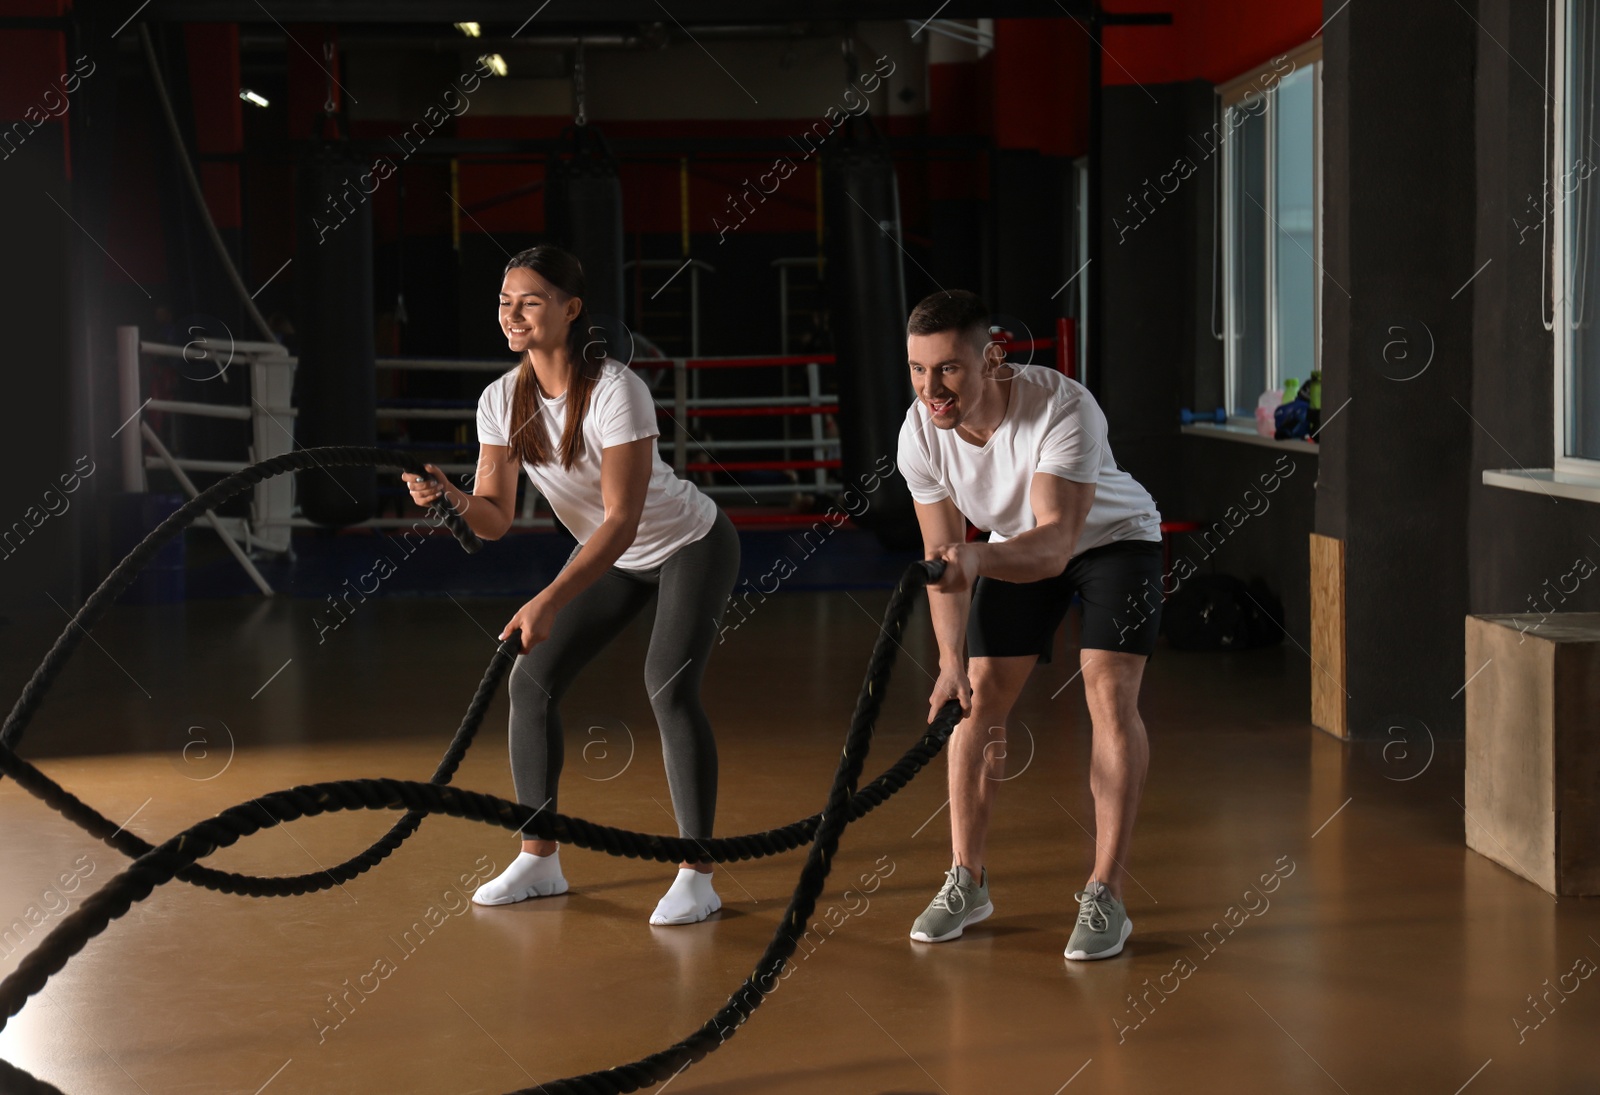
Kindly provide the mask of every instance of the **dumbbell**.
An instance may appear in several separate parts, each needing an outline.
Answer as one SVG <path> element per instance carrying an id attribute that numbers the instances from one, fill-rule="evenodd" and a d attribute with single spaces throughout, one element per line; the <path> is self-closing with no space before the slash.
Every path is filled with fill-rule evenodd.
<path id="1" fill-rule="evenodd" d="M 1180 418 L 1183 425 L 1190 425 L 1197 422 L 1208 421 L 1220 424 L 1225 424 L 1228 416 L 1225 408 L 1217 407 L 1211 412 L 1195 412 L 1186 408 L 1180 409 Z"/>

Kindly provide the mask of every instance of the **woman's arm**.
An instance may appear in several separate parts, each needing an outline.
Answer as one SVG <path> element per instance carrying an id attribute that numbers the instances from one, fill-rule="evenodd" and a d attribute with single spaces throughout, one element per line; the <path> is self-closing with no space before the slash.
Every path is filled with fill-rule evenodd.
<path id="1" fill-rule="evenodd" d="M 548 637 L 557 612 L 607 571 L 635 540 L 646 497 L 658 438 L 651 436 L 601 450 L 601 483 L 604 517 L 599 527 L 570 562 L 548 586 L 518 610 L 499 635 L 502 640 L 514 630 L 521 630 L 522 654 Z"/>
<path id="2" fill-rule="evenodd" d="M 473 532 L 486 541 L 499 539 L 510 529 L 514 517 L 519 473 L 518 463 L 507 446 L 482 444 L 473 484 L 473 494 L 469 496 L 455 486 L 433 465 L 424 465 L 432 477 L 403 476 L 416 504 L 425 507 L 437 501 L 442 494 L 447 504 L 461 515 Z"/>

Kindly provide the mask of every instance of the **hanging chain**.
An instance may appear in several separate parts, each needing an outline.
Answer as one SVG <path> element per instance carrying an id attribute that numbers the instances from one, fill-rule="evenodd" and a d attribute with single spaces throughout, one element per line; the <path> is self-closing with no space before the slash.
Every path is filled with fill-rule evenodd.
<path id="1" fill-rule="evenodd" d="M 576 46 L 573 73 L 573 83 L 576 106 L 575 122 L 577 126 L 582 127 L 587 125 L 584 48 L 581 38 Z"/>
<path id="2" fill-rule="evenodd" d="M 324 70 L 327 77 L 326 88 L 326 97 L 324 105 L 324 112 L 329 115 L 334 114 L 337 108 L 334 92 L 335 81 L 331 71 L 334 63 L 334 47 L 332 41 L 324 40 L 323 45 L 323 52 L 326 63 Z"/>
<path id="3" fill-rule="evenodd" d="M 573 54 L 573 98 L 578 100 L 578 115 L 572 119 L 580 125 L 589 125 L 589 103 L 584 92 L 584 40 L 578 39 L 578 49 Z"/>

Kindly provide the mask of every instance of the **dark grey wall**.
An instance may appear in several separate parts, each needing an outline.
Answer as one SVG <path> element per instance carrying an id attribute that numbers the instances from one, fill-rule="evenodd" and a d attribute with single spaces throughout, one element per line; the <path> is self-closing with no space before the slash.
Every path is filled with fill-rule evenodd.
<path id="1" fill-rule="evenodd" d="M 1164 518 L 1197 520 L 1209 528 L 1224 524 L 1208 537 L 1199 533 L 1174 535 L 1171 546 L 1174 570 L 1180 575 L 1179 558 L 1187 558 L 1200 573 L 1226 573 L 1247 580 L 1260 577 L 1283 604 L 1287 633 L 1304 650 L 1309 650 L 1309 533 L 1313 524 L 1319 457 L 1313 453 L 1297 453 L 1255 445 L 1190 435 L 1183 437 L 1181 449 L 1184 480 L 1181 509 L 1163 509 Z"/>
<path id="2" fill-rule="evenodd" d="M 1104 342 L 1099 373 L 1089 381 L 1108 418 L 1112 449 L 1119 463 L 1151 491 L 1165 516 L 1180 506 L 1184 487 L 1180 456 L 1179 412 L 1193 371 L 1194 352 L 1190 319 L 1197 291 L 1193 276 L 1198 178 L 1166 183 L 1167 195 L 1157 184 L 1187 143 L 1188 102 L 1204 85 L 1108 86 L 1103 98 L 1101 267 L 1097 284 Z"/>
<path id="3" fill-rule="evenodd" d="M 1308 544 L 1319 457 L 1226 440 L 1183 435 L 1179 429 L 1179 408 L 1213 408 L 1223 402 L 1222 345 L 1211 332 L 1220 328 L 1220 302 L 1212 309 L 1221 265 L 1213 237 L 1215 165 L 1208 136 L 1214 119 L 1215 94 L 1211 84 L 1198 82 L 1105 89 L 1103 270 L 1104 366 L 1096 386 L 1110 425 L 1112 448 L 1120 464 L 1150 489 L 1164 518 L 1212 524 L 1229 512 L 1252 514 L 1209 543 L 1182 533 L 1171 538 L 1173 563 L 1187 557 L 1201 572 L 1261 578 L 1283 603 L 1289 633 L 1301 646 L 1309 646 Z"/>
<path id="4" fill-rule="evenodd" d="M 1381 736 L 1393 715 L 1421 718 L 1438 732 L 1460 732 L 1464 617 L 1467 611 L 1467 511 L 1474 427 L 1471 419 L 1474 292 L 1462 290 L 1484 259 L 1473 248 L 1475 146 L 1472 119 L 1478 30 L 1453 0 L 1418 0 L 1414 3 L 1351 5 L 1329 23 L 1325 36 L 1324 363 L 1323 485 L 1316 502 L 1316 529 L 1345 540 L 1348 723 L 1352 736 Z M 1401 379 L 1413 373 L 1427 340 L 1433 344 L 1431 361 L 1420 377 Z M 1415 352 L 1403 361 L 1393 343 L 1407 339 Z"/>
<path id="5" fill-rule="evenodd" d="M 1008 322 L 1020 323 L 1036 338 L 1054 338 L 1054 317 L 1065 314 L 1068 293 L 1057 292 L 1074 267 L 1065 251 L 1072 208 L 1070 161 L 1029 150 L 998 150 L 991 158 L 992 219 L 995 249 L 994 290 L 988 305 Z M 1048 360 L 1048 355 L 1035 355 L 1034 360 Z"/>
<path id="6" fill-rule="evenodd" d="M 1552 296 L 1548 280 L 1541 296 L 1541 268 L 1552 242 L 1542 231 L 1544 95 L 1533 76 L 1544 76 L 1544 30 L 1539 19 L 1513 18 L 1511 0 L 1480 0 L 1478 15 L 1486 33 L 1478 45 L 1477 128 L 1477 263 L 1493 260 L 1474 284 L 1472 413 L 1480 425 L 1474 428 L 1469 492 L 1470 612 L 1479 613 L 1530 612 L 1529 597 L 1560 611 L 1600 611 L 1600 575 L 1588 578 L 1562 603 L 1555 589 L 1579 556 L 1600 565 L 1600 504 L 1518 492 L 1482 485 L 1481 472 L 1485 468 L 1550 467 L 1554 448 L 1553 403 L 1553 336 L 1542 327 Z"/>
<path id="7" fill-rule="evenodd" d="M 0 513 L 0 616 L 27 607 L 49 606 L 40 588 L 71 599 L 73 592 L 77 521 L 93 484 L 81 484 L 70 494 L 64 494 L 58 476 L 72 473 L 82 440 L 68 434 L 71 356 L 67 310 L 70 261 L 77 231 L 47 195 L 71 210 L 73 201 L 64 174 L 60 126 L 44 125 L 0 164 L 0 238 L 13 261 L 0 262 L 0 330 L 7 332 L 0 362 L 14 415 L 0 436 L 0 464 L 7 468 L 11 485 Z M 115 477 L 115 469 L 101 466 L 95 475 Z"/>

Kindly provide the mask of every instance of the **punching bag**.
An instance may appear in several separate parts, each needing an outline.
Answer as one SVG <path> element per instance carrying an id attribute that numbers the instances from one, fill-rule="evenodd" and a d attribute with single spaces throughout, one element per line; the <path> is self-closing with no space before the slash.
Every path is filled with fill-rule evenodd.
<path id="1" fill-rule="evenodd" d="M 296 442 L 299 447 L 335 445 L 373 446 L 376 440 L 372 206 L 369 196 L 380 185 L 370 163 L 332 145 L 321 145 L 298 164 L 295 270 L 299 304 L 300 351 L 296 379 Z M 376 509 L 376 471 L 371 468 L 329 468 L 304 471 L 297 474 L 297 495 L 303 515 L 322 525 L 341 526 L 368 520 Z"/>
<path id="2" fill-rule="evenodd" d="M 585 306 L 592 317 L 620 317 L 623 311 L 623 254 L 622 190 L 616 162 L 602 136 L 590 126 L 575 126 L 571 155 L 554 155 L 548 163 L 545 187 L 546 226 L 551 242 L 575 254 L 582 264 L 588 288 Z M 615 347 L 611 356 L 623 357 Z"/>
<path id="3" fill-rule="evenodd" d="M 900 223 L 896 173 L 887 150 L 851 140 L 848 127 L 841 143 L 822 157 L 827 296 L 836 357 L 842 466 L 840 475 L 846 489 L 862 490 L 877 474 L 881 479 L 856 523 L 874 532 L 885 547 L 895 550 L 921 550 L 921 540 L 912 502 L 901 475 L 881 476 L 882 469 L 896 461 L 899 429 L 914 398 L 906 363 L 906 305 L 901 252 L 898 246 Z"/>

